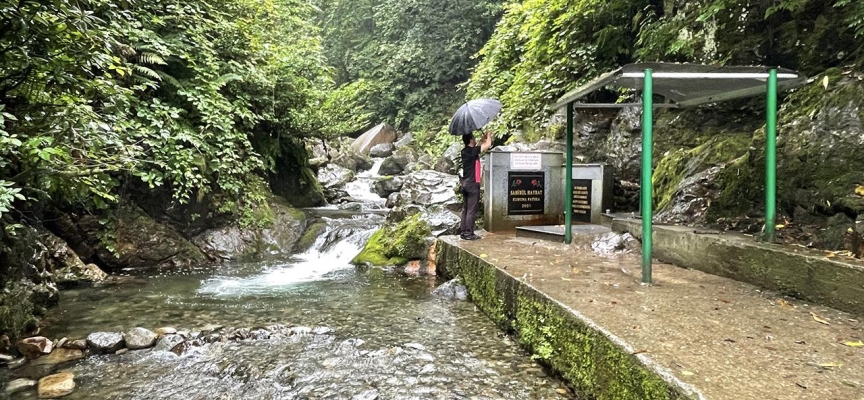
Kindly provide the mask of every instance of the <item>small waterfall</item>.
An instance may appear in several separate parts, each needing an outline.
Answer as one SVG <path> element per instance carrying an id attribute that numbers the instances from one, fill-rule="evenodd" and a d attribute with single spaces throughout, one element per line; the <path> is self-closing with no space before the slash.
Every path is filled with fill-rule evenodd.
<path id="1" fill-rule="evenodd" d="M 380 177 L 379 172 L 381 166 L 384 160 L 383 158 L 375 158 L 373 166 L 370 170 L 357 174 L 354 180 L 345 185 L 345 191 L 353 198 L 374 209 L 380 209 L 384 207 L 386 200 L 377 195 L 372 189 L 372 185 L 376 179 Z"/>
<path id="2" fill-rule="evenodd" d="M 198 290 L 198 294 L 222 297 L 274 294 L 297 284 L 325 280 L 338 275 L 339 271 L 352 269 L 350 262 L 360 251 L 367 240 L 383 222 L 383 216 L 372 214 L 365 214 L 342 218 L 322 218 L 327 224 L 327 229 L 316 240 L 313 246 L 303 253 L 293 256 L 291 261 L 272 264 L 266 263 L 259 269 L 251 274 L 239 276 L 214 276 L 203 282 Z"/>

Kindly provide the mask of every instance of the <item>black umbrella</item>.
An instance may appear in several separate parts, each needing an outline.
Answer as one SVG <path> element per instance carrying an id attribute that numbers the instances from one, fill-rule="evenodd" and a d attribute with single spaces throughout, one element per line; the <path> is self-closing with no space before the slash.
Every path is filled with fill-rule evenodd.
<path id="1" fill-rule="evenodd" d="M 467 102 L 459 108 L 453 116 L 449 128 L 449 132 L 454 135 L 460 135 L 471 134 L 476 130 L 481 129 L 493 119 L 500 112 L 501 106 L 500 101 L 493 99 L 476 99 Z"/>

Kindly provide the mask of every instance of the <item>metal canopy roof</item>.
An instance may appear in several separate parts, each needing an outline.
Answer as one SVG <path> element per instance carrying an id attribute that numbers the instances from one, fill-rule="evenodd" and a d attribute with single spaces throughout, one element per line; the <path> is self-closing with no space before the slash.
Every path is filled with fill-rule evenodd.
<path id="1" fill-rule="evenodd" d="M 567 93 L 554 104 L 553 109 L 559 109 L 586 96 L 591 93 L 608 86 L 633 89 L 641 89 L 643 85 L 644 70 L 651 68 L 654 80 L 653 85 L 655 93 L 663 96 L 672 103 L 654 105 L 662 107 L 687 107 L 764 94 L 767 90 L 766 82 L 770 68 L 762 66 L 717 66 L 697 64 L 665 63 L 655 62 L 629 64 L 600 76 L 588 83 Z M 788 90 L 803 85 L 808 78 L 793 70 L 777 68 L 778 91 Z M 639 106 L 639 104 L 584 104 L 583 107 L 616 107 Z M 578 107 L 581 103 L 574 103 Z"/>

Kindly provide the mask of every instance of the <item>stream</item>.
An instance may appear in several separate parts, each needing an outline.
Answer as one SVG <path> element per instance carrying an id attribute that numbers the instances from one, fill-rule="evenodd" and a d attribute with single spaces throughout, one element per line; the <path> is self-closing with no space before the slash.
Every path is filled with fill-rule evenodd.
<path id="1" fill-rule="evenodd" d="M 349 263 L 375 229 L 383 223 L 385 216 L 367 212 L 334 212 L 330 210 L 310 210 L 329 225 L 311 249 L 288 260 L 239 263 L 182 273 L 125 277 L 109 285 L 63 291 L 61 303 L 49 312 L 43 334 L 51 338 L 79 338 L 96 331 L 125 331 L 137 326 L 153 329 L 168 326 L 191 331 L 212 329 L 214 325 L 252 328 L 279 324 L 287 326 L 328 327 L 330 333 L 297 335 L 271 339 L 219 342 L 196 347 L 180 356 L 167 351 L 143 350 L 117 355 L 90 356 L 71 367 L 78 387 L 68 399 L 150 399 L 154 398 L 221 399 L 541 399 L 571 398 L 559 380 L 550 376 L 471 303 L 442 299 L 429 294 L 441 281 L 433 277 L 410 277 L 380 268 L 356 268 Z M 33 391 L 16 395 L 15 399 L 37 398 Z M 363 182 L 351 190 L 356 198 L 367 183 Z M 380 205 L 365 198 L 373 209 Z"/>

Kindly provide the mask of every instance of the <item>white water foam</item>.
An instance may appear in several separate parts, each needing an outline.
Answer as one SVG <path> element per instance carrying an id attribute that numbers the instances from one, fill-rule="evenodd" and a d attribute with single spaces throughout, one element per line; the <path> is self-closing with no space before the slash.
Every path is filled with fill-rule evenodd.
<path id="1" fill-rule="evenodd" d="M 359 201 L 376 205 L 382 205 L 387 201 L 375 193 L 372 189 L 372 185 L 376 179 L 380 177 L 379 172 L 381 166 L 384 160 L 383 158 L 376 158 L 372 168 L 356 175 L 355 179 L 345 185 L 345 190 L 349 196 Z"/>
<path id="2" fill-rule="evenodd" d="M 221 297 L 228 297 L 252 295 L 265 295 L 274 293 L 284 290 L 301 283 L 332 279 L 336 272 L 353 268 L 350 263 L 351 259 L 359 253 L 365 241 L 375 229 L 367 229 L 355 233 L 325 248 L 329 231 L 318 237 L 314 245 L 306 252 L 296 255 L 292 261 L 265 267 L 262 271 L 248 276 L 222 276 L 214 277 L 203 282 L 197 292 L 199 294 Z"/>

